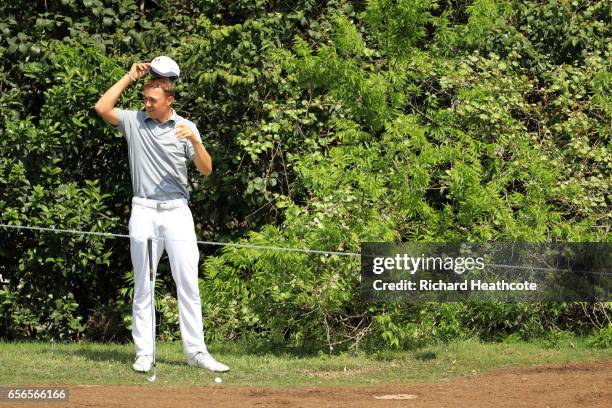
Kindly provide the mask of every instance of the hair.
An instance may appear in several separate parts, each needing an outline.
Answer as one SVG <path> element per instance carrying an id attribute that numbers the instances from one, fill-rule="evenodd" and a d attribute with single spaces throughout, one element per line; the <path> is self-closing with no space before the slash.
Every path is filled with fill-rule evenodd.
<path id="1" fill-rule="evenodd" d="M 175 97 L 176 86 L 171 80 L 165 77 L 156 77 L 147 81 L 144 86 L 144 90 L 151 88 L 159 88 L 163 90 L 167 98 L 169 96 Z"/>

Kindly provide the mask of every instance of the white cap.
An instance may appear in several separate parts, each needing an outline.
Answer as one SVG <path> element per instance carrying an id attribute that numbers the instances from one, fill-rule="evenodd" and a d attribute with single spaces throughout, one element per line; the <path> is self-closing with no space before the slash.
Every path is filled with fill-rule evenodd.
<path id="1" fill-rule="evenodd" d="M 166 56 L 158 56 L 152 60 L 150 66 L 151 74 L 155 77 L 157 76 L 166 77 L 174 81 L 178 79 L 180 75 L 180 70 L 178 65 L 175 61 L 170 58 Z"/>

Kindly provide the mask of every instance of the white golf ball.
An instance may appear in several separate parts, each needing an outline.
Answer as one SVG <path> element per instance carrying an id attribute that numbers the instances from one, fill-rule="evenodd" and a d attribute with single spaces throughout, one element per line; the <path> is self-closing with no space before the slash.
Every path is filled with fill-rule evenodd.
<path id="1" fill-rule="evenodd" d="M 216 384 L 222 383 L 222 379 L 220 377 L 216 377 L 214 380 Z"/>

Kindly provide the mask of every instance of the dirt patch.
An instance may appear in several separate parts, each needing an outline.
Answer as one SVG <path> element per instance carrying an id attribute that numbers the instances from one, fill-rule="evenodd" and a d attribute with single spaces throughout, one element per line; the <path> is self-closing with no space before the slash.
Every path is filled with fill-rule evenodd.
<path id="1" fill-rule="evenodd" d="M 440 382 L 398 384 L 370 387 L 265 388 L 261 387 L 229 387 L 222 385 L 203 387 L 112 386 L 70 386 L 70 404 L 53 403 L 19 404 L 19 407 L 124 407 L 128 408 L 177 407 L 213 407 L 217 408 L 236 407 L 359 407 L 367 408 L 390 407 L 438 408 L 443 407 L 513 407 L 539 407 L 543 408 L 572 407 L 612 407 L 612 361 L 599 362 L 585 362 L 552 366 L 540 366 L 522 369 L 506 369 Z M 0 407 L 8 405 L 0 403 Z"/>

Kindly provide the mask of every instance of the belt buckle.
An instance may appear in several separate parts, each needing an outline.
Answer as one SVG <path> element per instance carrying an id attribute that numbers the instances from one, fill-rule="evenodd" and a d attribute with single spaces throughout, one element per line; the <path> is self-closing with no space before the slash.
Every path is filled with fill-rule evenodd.
<path id="1" fill-rule="evenodd" d="M 162 209 L 163 202 L 160 202 L 156 203 L 156 209 L 158 210 L 162 210 L 163 208 Z"/>

